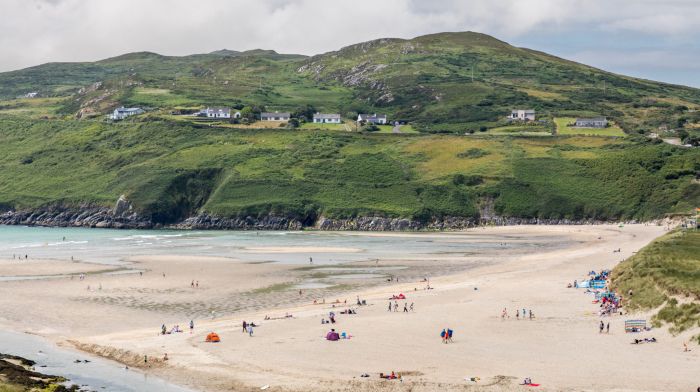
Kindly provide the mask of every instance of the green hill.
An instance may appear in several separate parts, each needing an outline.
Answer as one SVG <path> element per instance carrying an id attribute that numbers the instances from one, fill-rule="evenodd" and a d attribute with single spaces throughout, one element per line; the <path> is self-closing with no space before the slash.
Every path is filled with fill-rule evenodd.
<path id="1" fill-rule="evenodd" d="M 55 206 L 113 206 L 119 195 L 126 195 L 138 213 L 156 223 L 172 223 L 200 213 L 221 217 L 282 216 L 311 225 L 318 217 L 347 218 L 373 216 L 410 218 L 418 222 L 451 217 L 484 218 L 503 217 L 557 219 L 650 219 L 700 206 L 700 155 L 697 149 L 672 146 L 638 135 L 652 132 L 696 138 L 700 127 L 700 90 L 621 76 L 531 50 L 514 47 L 486 35 L 474 33 L 442 33 L 410 39 L 383 39 L 350 46 L 337 51 L 311 57 L 260 50 L 241 52 L 227 50 L 181 57 L 164 56 L 153 53 L 132 53 L 92 63 L 54 63 L 0 74 L 0 210 L 40 210 Z M 358 112 L 386 112 L 391 120 L 407 121 L 418 134 L 350 133 L 354 125 L 332 129 L 266 129 L 262 122 L 245 127 L 223 122 L 197 122 L 169 114 L 175 110 L 219 106 L 298 112 L 335 111 L 352 120 Z M 593 115 L 609 116 L 616 128 L 590 136 L 552 135 L 556 119 Z M 149 113 L 117 123 L 105 121 L 105 115 L 120 105 L 145 107 Z M 542 121 L 531 125 L 505 123 L 504 117 L 514 108 L 534 108 Z M 29 92 L 39 92 L 39 99 L 15 98 Z"/>

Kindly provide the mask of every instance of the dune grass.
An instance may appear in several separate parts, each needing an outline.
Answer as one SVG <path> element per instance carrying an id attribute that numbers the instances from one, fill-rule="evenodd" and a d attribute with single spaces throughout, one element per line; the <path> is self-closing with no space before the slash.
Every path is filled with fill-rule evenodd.
<path id="1" fill-rule="evenodd" d="M 624 294 L 627 298 L 629 309 L 659 309 L 653 319 L 656 325 L 669 323 L 671 333 L 679 333 L 688 330 L 700 329 L 700 230 L 676 230 L 658 239 L 616 267 L 613 272 L 612 279 L 613 288 Z M 700 344 L 700 334 L 696 339 Z M 631 290 L 632 296 L 626 295 Z"/>

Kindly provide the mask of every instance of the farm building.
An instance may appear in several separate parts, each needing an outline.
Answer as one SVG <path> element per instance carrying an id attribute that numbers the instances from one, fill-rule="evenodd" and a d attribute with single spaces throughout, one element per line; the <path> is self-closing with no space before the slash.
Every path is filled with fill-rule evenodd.
<path id="1" fill-rule="evenodd" d="M 340 114 L 331 114 L 317 113 L 313 115 L 313 123 L 325 123 L 340 124 L 341 122 L 341 118 Z"/>
<path id="2" fill-rule="evenodd" d="M 379 115 L 375 113 L 376 114 L 359 114 L 357 120 L 359 122 L 363 122 L 377 124 L 387 124 L 387 116 L 388 115 L 384 114 Z"/>
<path id="3" fill-rule="evenodd" d="M 595 118 L 577 118 L 575 122 L 575 127 L 598 128 L 603 128 L 607 127 L 608 123 L 607 119 L 604 117 L 599 117 Z"/>

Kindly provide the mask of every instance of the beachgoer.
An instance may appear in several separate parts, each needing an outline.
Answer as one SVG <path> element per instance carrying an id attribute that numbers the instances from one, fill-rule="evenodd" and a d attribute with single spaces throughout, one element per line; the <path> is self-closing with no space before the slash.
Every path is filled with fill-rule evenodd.
<path id="1" fill-rule="evenodd" d="M 242 325 L 243 329 L 242 333 L 243 331 L 243 333 L 247 332 L 247 325 L 246 321 L 243 321 Z"/>
<path id="2" fill-rule="evenodd" d="M 519 309 L 516 309 L 516 319 L 519 320 L 519 318 L 520 314 Z"/>
<path id="3" fill-rule="evenodd" d="M 443 343 L 447 343 L 447 334 L 446 329 L 443 329 L 440 334 L 441 338 Z"/>
<path id="4" fill-rule="evenodd" d="M 610 322 L 608 322 L 606 326 L 606 333 L 609 333 L 610 327 Z"/>
<path id="5" fill-rule="evenodd" d="M 398 312 L 398 308 L 399 306 L 397 301 L 395 301 L 394 306 L 394 312 Z"/>
<path id="6" fill-rule="evenodd" d="M 195 287 L 198 288 L 199 286 L 199 284 L 198 279 L 195 284 Z"/>
<path id="7" fill-rule="evenodd" d="M 410 311 L 413 312 L 414 310 L 414 303 L 411 303 L 410 307 Z"/>
<path id="8" fill-rule="evenodd" d="M 309 257 L 309 263 L 312 264 L 313 264 L 313 260 L 312 257 Z"/>
<path id="9" fill-rule="evenodd" d="M 248 325 L 248 333 L 251 338 L 253 335 L 253 323 L 252 323 Z"/>
<path id="10" fill-rule="evenodd" d="M 534 318 L 534 315 L 531 309 L 529 311 L 529 318 L 530 320 Z"/>
<path id="11" fill-rule="evenodd" d="M 168 355 L 169 354 L 165 353 L 163 359 L 163 361 L 167 361 L 169 360 Z"/>
<path id="12" fill-rule="evenodd" d="M 190 332 L 192 335 L 194 327 L 194 323 L 193 320 L 191 320 L 189 325 L 190 329 Z"/>
<path id="13" fill-rule="evenodd" d="M 161 328 L 161 331 L 162 335 L 165 335 L 167 331 L 167 329 L 164 323 Z"/>
<path id="14" fill-rule="evenodd" d="M 408 312 L 408 306 L 406 302 L 404 305 L 403 312 Z"/>
<path id="15" fill-rule="evenodd" d="M 191 288 L 194 288 L 195 287 L 195 283 L 193 279 L 191 282 Z"/>
<path id="16" fill-rule="evenodd" d="M 390 313 L 392 309 L 392 305 L 391 302 L 389 302 L 388 309 L 388 310 Z"/>
<path id="17" fill-rule="evenodd" d="M 507 310 L 505 307 L 502 311 L 502 312 L 501 316 L 502 320 L 506 318 L 507 316 L 508 318 Z"/>
<path id="18" fill-rule="evenodd" d="M 599 333 L 602 333 L 605 326 L 604 325 L 603 321 L 601 319 L 599 327 Z"/>

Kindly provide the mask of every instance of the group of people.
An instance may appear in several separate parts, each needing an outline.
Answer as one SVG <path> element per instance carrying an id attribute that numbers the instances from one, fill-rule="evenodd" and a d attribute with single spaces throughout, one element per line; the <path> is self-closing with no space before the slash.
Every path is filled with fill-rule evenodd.
<path id="1" fill-rule="evenodd" d="M 396 300 L 392 305 L 391 300 L 388 305 L 388 311 L 391 312 L 393 308 L 393 312 L 398 312 L 399 306 L 398 302 Z M 408 302 L 405 302 L 403 308 L 403 312 L 413 312 L 414 310 L 414 303 L 412 302 L 409 307 Z"/>
<path id="2" fill-rule="evenodd" d="M 445 328 L 441 331 L 440 335 L 443 343 L 445 344 L 453 342 L 453 330 L 449 328 Z"/>
<path id="3" fill-rule="evenodd" d="M 255 329 L 253 328 L 258 326 L 253 322 L 248 323 L 245 321 L 243 321 L 242 324 L 242 332 L 244 333 L 248 333 L 250 337 L 253 337 L 254 330 Z"/>
<path id="4" fill-rule="evenodd" d="M 528 309 L 522 308 L 522 313 L 520 309 L 516 309 L 516 313 L 515 315 L 518 320 L 520 319 L 522 314 L 522 318 L 522 319 L 526 319 L 526 317 L 530 319 L 531 320 L 535 317 L 533 312 L 532 309 L 526 310 Z M 504 320 L 510 318 L 510 316 L 508 313 L 507 308 L 503 308 L 501 315 L 501 319 Z"/>

